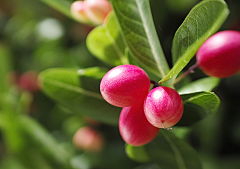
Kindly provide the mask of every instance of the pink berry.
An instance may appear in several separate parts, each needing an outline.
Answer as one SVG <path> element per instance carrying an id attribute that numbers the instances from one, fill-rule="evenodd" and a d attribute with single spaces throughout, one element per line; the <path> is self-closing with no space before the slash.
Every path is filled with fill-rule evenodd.
<path id="1" fill-rule="evenodd" d="M 73 137 L 73 144 L 76 148 L 87 151 L 92 152 L 99 152 L 103 149 L 104 143 L 104 141 L 102 137 L 98 132 L 87 126 L 86 126 L 77 130 Z"/>
<path id="2" fill-rule="evenodd" d="M 110 70 L 103 78 L 100 85 L 100 90 L 103 97 L 107 102 L 115 106 L 120 107 L 126 107 L 131 106 L 135 104 L 143 102 L 149 91 L 150 87 L 150 80 L 148 76 L 144 70 L 134 65 L 120 65 Z"/>
<path id="3" fill-rule="evenodd" d="M 124 107 L 121 112 L 119 122 L 119 127 L 120 133 L 122 137 L 125 142 L 134 146 L 139 146 L 144 145 L 148 143 L 155 138 L 155 137 L 158 133 L 159 129 L 150 124 L 146 118 L 144 112 L 143 107 L 143 103 L 141 104 L 137 104 L 133 106 L 128 107 Z"/>
<path id="4" fill-rule="evenodd" d="M 222 78 L 230 76 L 236 74 L 240 69 L 240 32 L 236 31 L 228 30 L 224 31 L 219 32 L 212 36 L 206 41 L 203 44 L 198 51 L 196 55 L 197 62 L 199 66 L 207 75 Z"/>
<path id="5" fill-rule="evenodd" d="M 180 96 L 174 89 L 167 87 L 161 87 L 161 86 L 155 88 L 151 90 L 145 100 L 144 106 L 144 110 L 146 117 L 151 124 L 156 127 L 161 128 L 166 128 L 170 127 L 174 125 L 181 119 L 183 112 L 183 102 Z"/>

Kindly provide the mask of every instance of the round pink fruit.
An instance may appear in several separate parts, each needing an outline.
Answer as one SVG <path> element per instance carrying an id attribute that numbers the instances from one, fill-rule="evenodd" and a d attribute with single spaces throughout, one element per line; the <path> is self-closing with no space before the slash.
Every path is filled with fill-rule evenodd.
<path id="1" fill-rule="evenodd" d="M 148 76 L 144 70 L 134 65 L 120 65 L 110 70 L 103 78 L 100 85 L 100 90 L 103 97 L 107 102 L 115 106 L 120 107 L 126 107 L 131 106 L 138 103 L 142 103 L 149 91 L 150 87 L 150 80 Z"/>
<path id="2" fill-rule="evenodd" d="M 144 105 L 144 111 L 147 118 L 150 123 L 154 126 L 160 128 L 166 128 L 170 127 L 174 125 L 181 119 L 183 112 L 183 102 L 179 94 L 174 89 L 167 87 L 161 87 L 161 86 L 155 88 L 151 90 L 145 100 Z"/>
<path id="3" fill-rule="evenodd" d="M 131 145 L 136 146 L 141 146 L 146 144 L 153 140 L 158 133 L 159 129 L 150 124 L 146 118 L 144 112 L 143 107 L 143 103 L 141 104 L 137 104 L 133 106 L 128 107 L 124 107 L 121 112 L 119 122 L 119 130 L 122 137 L 125 142 Z"/>
<path id="4" fill-rule="evenodd" d="M 228 30 L 224 31 L 222 31 L 215 34 L 205 41 L 198 51 L 196 55 L 197 62 L 199 66 L 203 71 L 207 75 L 216 77 L 221 78 L 227 77 L 236 74 L 240 69 L 240 32 L 236 31 Z"/>

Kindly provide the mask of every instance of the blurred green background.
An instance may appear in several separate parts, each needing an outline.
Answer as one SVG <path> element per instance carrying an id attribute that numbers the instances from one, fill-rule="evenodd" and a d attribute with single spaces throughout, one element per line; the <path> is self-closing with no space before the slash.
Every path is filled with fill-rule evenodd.
<path id="1" fill-rule="evenodd" d="M 95 124 L 85 118 L 73 114 L 47 97 L 40 91 L 32 91 L 27 88 L 20 88 L 16 83 L 17 77 L 29 71 L 39 72 L 48 68 L 56 67 L 75 68 L 85 68 L 95 66 L 111 68 L 90 54 L 86 47 L 85 40 L 92 27 L 87 25 L 80 24 L 39 0 L 0 0 L 0 169 L 33 169 L 90 168 L 129 169 L 142 165 L 129 159 L 125 154 L 124 143 L 119 135 L 118 128 L 99 123 Z M 221 80 L 220 84 L 214 91 L 220 97 L 221 105 L 218 112 L 214 115 L 196 124 L 188 134 L 184 135 L 184 139 L 196 149 L 202 161 L 204 169 L 222 169 L 227 168 L 240 169 L 240 89 L 239 85 L 240 79 L 240 74 Z M 156 28 L 167 59 L 171 67 L 171 42 L 175 32 L 193 6 L 199 2 L 198 0 L 150 0 Z M 86 125 L 91 126 L 101 134 L 106 142 L 102 153 L 90 153 L 75 148 L 72 143 L 73 134 L 81 127 Z M 240 1 L 228 0 L 230 15 L 220 30 L 232 29 L 240 31 Z M 205 76 L 198 68 L 195 73 L 190 75 L 191 81 Z M 69 3 L 74 0 L 65 0 Z M 194 58 L 189 66 L 194 63 Z"/>

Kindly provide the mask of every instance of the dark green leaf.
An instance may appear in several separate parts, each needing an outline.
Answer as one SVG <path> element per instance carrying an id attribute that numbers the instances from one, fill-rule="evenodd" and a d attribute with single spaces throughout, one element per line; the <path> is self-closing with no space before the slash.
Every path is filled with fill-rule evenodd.
<path id="1" fill-rule="evenodd" d="M 219 98 L 212 92 L 198 92 L 194 93 L 186 94 L 181 95 L 182 99 L 183 99 L 184 107 L 183 117 L 182 118 L 177 125 L 191 125 L 204 118 L 216 112 L 219 106 L 220 102 Z"/>
<path id="2" fill-rule="evenodd" d="M 184 67 L 186 66 L 202 44 L 206 40 L 219 29 L 227 17 L 229 12 L 227 5 L 223 0 L 204 0 L 195 6 L 190 12 L 176 32 L 173 40 L 172 49 L 172 54 L 174 66 L 170 71 L 167 76 L 166 76 L 159 82 L 163 82 L 171 78 L 175 78 Z"/>
<path id="3" fill-rule="evenodd" d="M 119 23 L 120 29 L 123 33 L 126 42 L 131 53 L 138 61 L 142 65 L 147 68 L 160 77 L 164 77 L 168 73 L 169 69 L 157 35 L 153 21 L 151 12 L 149 2 L 148 0 L 111 0 L 112 4 L 117 17 Z"/>
<path id="4" fill-rule="evenodd" d="M 217 86 L 220 81 L 220 79 L 219 78 L 211 77 L 205 77 L 207 78 L 203 78 L 190 83 L 179 89 L 178 92 L 180 94 L 195 93 L 195 92 L 206 91 L 210 92 L 211 91 Z"/>
<path id="5" fill-rule="evenodd" d="M 120 108 L 112 106 L 105 101 L 102 97 L 99 90 L 101 77 L 104 75 L 103 71 L 95 72 L 91 70 L 97 68 L 92 68 L 76 70 L 56 68 L 57 69 L 52 69 L 48 69 L 40 73 L 39 78 L 42 90 L 50 97 L 71 110 L 76 113 L 83 115 L 88 116 L 94 119 L 99 120 L 106 123 L 111 124 L 117 125 L 120 111 Z M 91 74 L 90 72 L 94 72 Z"/>
<path id="6" fill-rule="evenodd" d="M 146 150 L 146 151 L 153 162 L 158 163 L 161 168 L 162 169 L 202 169 L 201 164 L 198 158 L 198 154 L 196 153 L 194 149 L 181 139 L 177 138 L 171 131 L 164 130 L 160 130 L 160 131 L 156 138 L 151 142 L 145 146 Z"/>
<path id="7" fill-rule="evenodd" d="M 158 165 L 154 163 L 155 164 L 146 164 L 133 168 L 136 169 L 162 169 L 158 166 L 160 165 Z"/>
<path id="8" fill-rule="evenodd" d="M 120 31 L 118 28 L 118 24 L 116 18 L 116 17 L 112 11 L 107 17 L 107 19 L 106 24 L 101 25 L 93 29 L 89 34 L 86 41 L 89 51 L 95 56 L 101 60 L 109 64 L 117 66 L 118 65 L 123 64 L 127 64 L 129 63 L 126 56 L 125 55 L 125 50 L 126 46 L 125 45 L 121 33 L 120 35 Z"/>

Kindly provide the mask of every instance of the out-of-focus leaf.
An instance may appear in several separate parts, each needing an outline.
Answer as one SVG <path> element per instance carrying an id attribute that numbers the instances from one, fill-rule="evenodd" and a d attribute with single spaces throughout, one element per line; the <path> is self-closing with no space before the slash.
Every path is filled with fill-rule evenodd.
<path id="1" fill-rule="evenodd" d="M 171 131 L 163 130 L 161 130 L 155 139 L 151 142 L 145 146 L 146 150 L 146 151 L 153 162 L 157 163 L 160 167 L 162 169 L 202 169 L 201 163 L 200 162 L 198 158 L 198 155 L 193 148 L 181 139 L 177 138 Z"/>
<path id="2" fill-rule="evenodd" d="M 181 95 L 184 105 L 184 110 L 183 115 L 181 119 L 177 125 L 182 125 L 187 126 L 193 124 L 202 119 L 207 117 L 212 114 L 216 112 L 220 104 L 220 101 L 217 95 L 212 92 L 197 92 L 195 93 L 185 94 Z"/>
<path id="3" fill-rule="evenodd" d="M 126 153 L 128 156 L 130 158 L 136 161 L 141 162 L 147 162 L 151 160 L 148 156 L 147 154 L 144 146 L 131 146 L 133 145 L 126 144 L 126 150 L 125 148 Z"/>
<path id="4" fill-rule="evenodd" d="M 155 164 L 146 164 L 133 168 L 136 169 L 161 169 L 160 166 L 154 163 Z"/>
<path id="5" fill-rule="evenodd" d="M 9 49 L 5 46 L 1 44 L 0 45 L 0 92 L 6 91 L 7 86 L 6 81 L 6 77 L 8 72 L 10 72 L 12 66 L 11 65 L 11 55 Z"/>
<path id="6" fill-rule="evenodd" d="M 100 83 L 100 79 L 105 74 L 101 71 L 98 72 L 94 71 L 91 75 L 91 69 L 95 69 L 97 68 L 92 68 L 76 70 L 57 68 L 49 69 L 44 71 L 39 74 L 39 80 L 42 90 L 50 97 L 71 110 L 76 113 L 78 113 L 109 124 L 117 125 L 120 111 L 120 108 L 115 107 L 107 103 L 102 97 L 99 89 Z"/>
<path id="7" fill-rule="evenodd" d="M 204 0 L 198 4 L 192 9 L 176 32 L 173 40 L 172 49 L 172 54 L 174 66 L 167 75 L 159 82 L 163 82 L 169 79 L 174 78 L 178 75 L 181 70 L 186 66 L 202 44 L 202 43 L 219 29 L 227 17 L 229 13 L 228 7 L 224 0 Z"/>
<path id="8" fill-rule="evenodd" d="M 45 3 L 55 9 L 59 11 L 69 17 L 72 18 L 72 16 L 70 12 L 71 1 L 61 0 L 39 0 Z"/>
<path id="9" fill-rule="evenodd" d="M 129 50 L 134 57 L 142 65 L 150 70 L 155 74 L 160 77 L 164 77 L 168 73 L 169 69 L 157 35 L 153 21 L 151 12 L 149 2 L 148 0 L 111 0 L 112 4 L 118 20 L 120 28 L 124 36 L 125 42 L 127 43 Z"/>
<path id="10" fill-rule="evenodd" d="M 46 155 L 60 165 L 66 168 L 69 168 L 70 166 L 69 162 L 70 158 L 70 155 L 67 150 L 54 140 L 54 138 L 38 123 L 34 120 L 26 116 L 22 116 L 24 115 L 18 117 L 19 127 L 21 128 L 22 132 L 26 137 L 32 141 L 38 146 L 39 150 L 42 150 L 45 154 Z"/>
<path id="11" fill-rule="evenodd" d="M 92 30 L 88 35 L 86 42 L 89 50 L 92 54 L 101 60 L 109 64 L 117 66 L 118 65 L 123 64 L 127 64 L 129 63 L 126 54 L 125 56 L 125 51 L 126 45 L 125 47 L 124 41 L 119 29 L 115 14 L 112 11 L 107 17 L 106 24 L 101 25 Z"/>
<path id="12" fill-rule="evenodd" d="M 190 83 L 179 89 L 178 92 L 180 94 L 194 93 L 197 92 L 206 91 L 210 92 L 211 91 L 219 84 L 220 80 L 219 78 L 211 77 L 205 77 L 207 78 L 203 78 Z"/>

